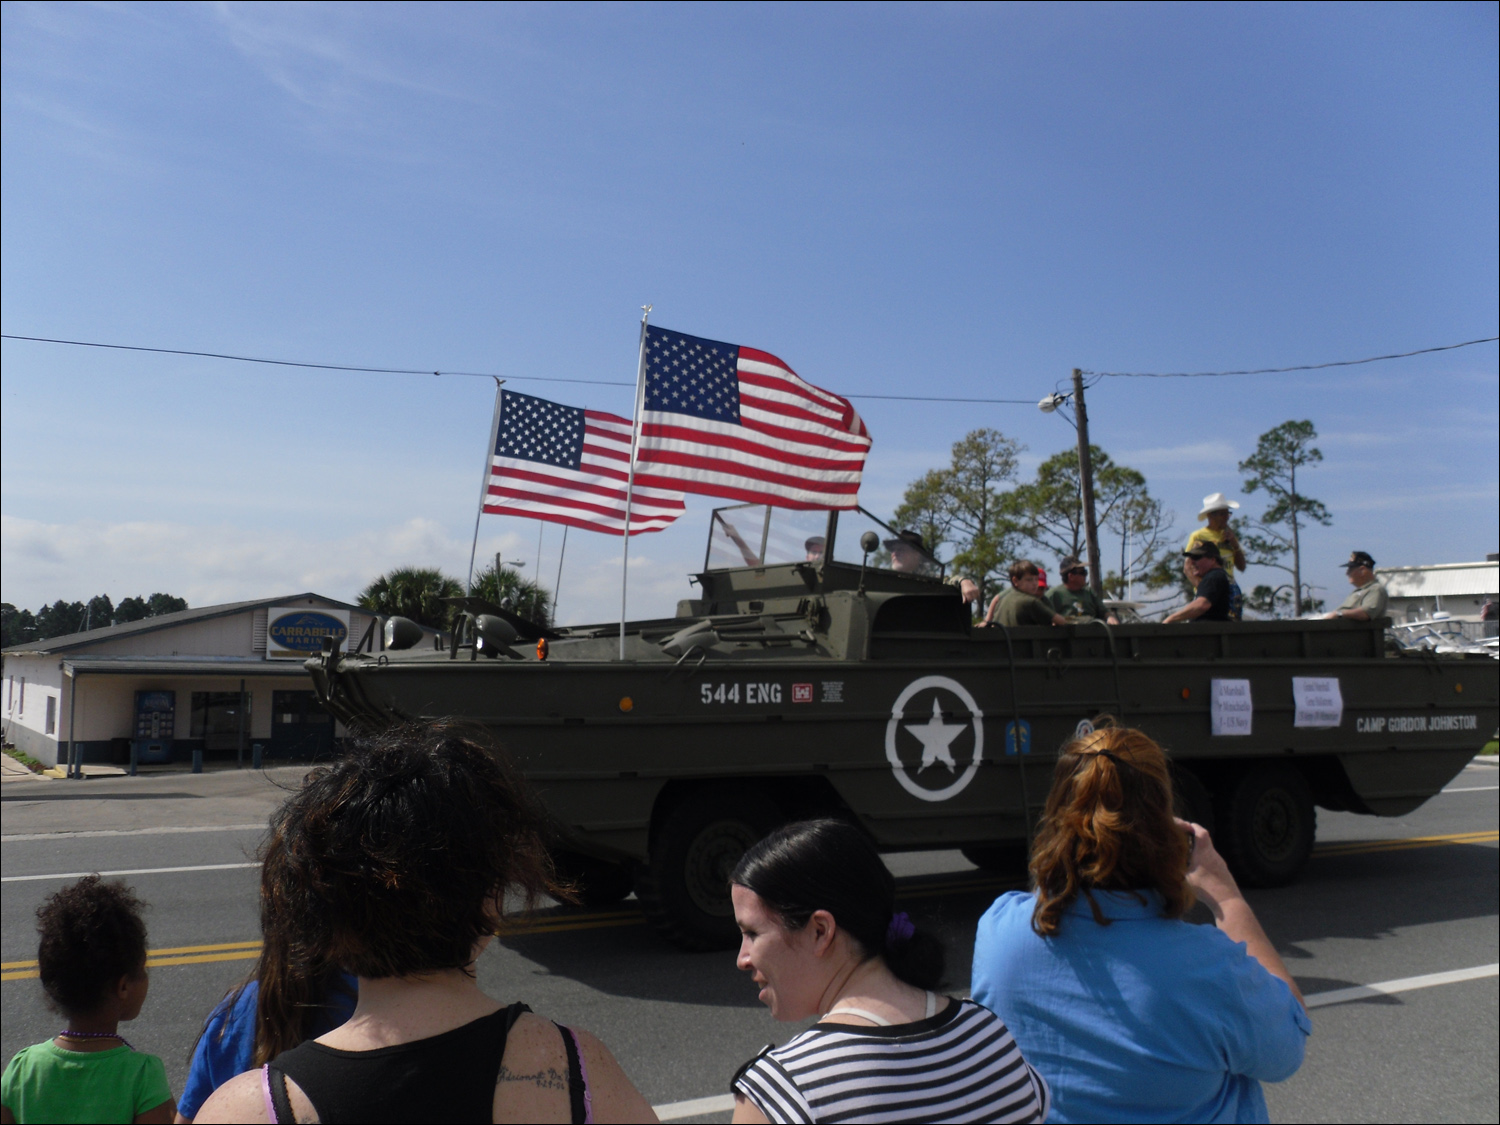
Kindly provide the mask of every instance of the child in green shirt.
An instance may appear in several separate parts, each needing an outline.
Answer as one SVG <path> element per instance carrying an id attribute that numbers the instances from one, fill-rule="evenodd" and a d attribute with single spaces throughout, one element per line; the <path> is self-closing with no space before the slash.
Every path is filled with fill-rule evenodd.
<path id="1" fill-rule="evenodd" d="M 11 1059 L 0 1078 L 0 1121 L 11 1122 L 171 1122 L 176 1109 L 160 1058 L 135 1051 L 118 1033 L 118 1025 L 138 1017 L 148 992 L 146 931 L 140 915 L 143 905 L 129 888 L 90 875 L 50 896 L 38 910 L 39 975 L 50 1005 L 66 1020 L 65 1029 L 53 1039 L 23 1049 Z"/>

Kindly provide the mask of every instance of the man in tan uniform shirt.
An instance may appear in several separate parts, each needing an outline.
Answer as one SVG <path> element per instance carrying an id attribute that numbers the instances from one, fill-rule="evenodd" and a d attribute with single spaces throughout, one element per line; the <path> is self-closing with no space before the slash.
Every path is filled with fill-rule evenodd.
<path id="1" fill-rule="evenodd" d="M 1373 621 L 1387 616 L 1388 592 L 1375 576 L 1375 560 L 1367 552 L 1355 550 L 1345 565 L 1349 581 L 1356 588 L 1336 610 L 1324 616 L 1328 618 L 1345 618 L 1362 621 Z"/>

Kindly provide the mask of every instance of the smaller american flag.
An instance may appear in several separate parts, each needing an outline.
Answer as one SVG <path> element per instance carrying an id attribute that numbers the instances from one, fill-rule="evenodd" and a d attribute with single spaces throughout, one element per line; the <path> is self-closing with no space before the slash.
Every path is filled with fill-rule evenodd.
<path id="1" fill-rule="evenodd" d="M 563 405 L 524 394 L 501 391 L 499 424 L 483 511 L 490 514 L 517 516 L 566 524 L 612 534 L 623 535 L 632 430 L 631 421 L 616 415 Z M 638 481 L 633 492 L 630 534 L 663 530 L 684 512 L 684 493 L 656 487 L 643 487 Z"/>

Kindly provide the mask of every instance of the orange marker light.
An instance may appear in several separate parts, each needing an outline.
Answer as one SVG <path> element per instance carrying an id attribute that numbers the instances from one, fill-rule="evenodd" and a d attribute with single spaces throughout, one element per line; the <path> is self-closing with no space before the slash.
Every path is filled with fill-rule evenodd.
<path id="1" fill-rule="evenodd" d="M 1456 693 L 1462 693 L 1463 689 L 1463 685 L 1460 683 L 1456 683 L 1454 689 Z"/>
<path id="2" fill-rule="evenodd" d="M 1190 695 L 1190 690 L 1185 687 L 1181 691 L 1181 698 L 1185 700 L 1189 699 Z"/>
<path id="3" fill-rule="evenodd" d="M 619 702 L 619 708 L 621 712 L 628 713 L 632 711 L 634 705 L 631 697 L 625 696 Z"/>
<path id="4" fill-rule="evenodd" d="M 538 640 L 536 647 L 536 655 L 538 660 L 545 661 L 548 657 L 548 640 L 544 637 Z"/>

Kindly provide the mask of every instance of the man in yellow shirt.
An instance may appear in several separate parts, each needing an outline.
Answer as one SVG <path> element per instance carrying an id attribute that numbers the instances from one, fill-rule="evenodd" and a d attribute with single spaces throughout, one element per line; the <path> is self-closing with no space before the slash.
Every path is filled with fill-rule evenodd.
<path id="1" fill-rule="evenodd" d="M 1185 550 L 1190 551 L 1200 543 L 1212 543 L 1218 548 L 1222 567 L 1229 582 L 1231 594 L 1230 619 L 1237 620 L 1241 619 L 1244 597 L 1235 572 L 1245 570 L 1247 566 L 1246 557 L 1234 531 L 1229 526 L 1230 510 L 1239 508 L 1238 503 L 1230 500 L 1220 491 L 1205 497 L 1198 518 L 1207 520 L 1207 526 L 1194 530 L 1187 539 Z M 1190 582 L 1196 582 L 1196 577 L 1191 573 L 1186 573 Z"/>
<path id="2" fill-rule="evenodd" d="M 1237 582 L 1237 571 L 1243 571 L 1247 566 L 1246 557 L 1233 529 L 1229 527 L 1230 510 L 1239 508 L 1239 504 L 1226 498 L 1223 493 L 1217 492 L 1204 498 L 1203 508 L 1198 515 L 1199 520 L 1207 520 L 1207 527 L 1197 528 L 1188 538 L 1185 549 L 1190 549 L 1198 542 L 1212 542 L 1219 548 L 1221 563 L 1232 585 Z"/>

